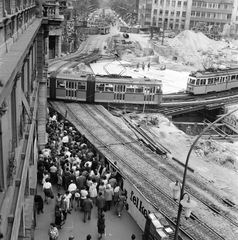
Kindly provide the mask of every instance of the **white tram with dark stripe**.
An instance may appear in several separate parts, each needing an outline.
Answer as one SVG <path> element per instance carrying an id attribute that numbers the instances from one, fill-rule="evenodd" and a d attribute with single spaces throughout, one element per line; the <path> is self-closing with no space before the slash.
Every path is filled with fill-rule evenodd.
<path id="1" fill-rule="evenodd" d="M 136 78 L 122 77 L 118 78 L 106 77 L 102 77 L 91 75 L 86 76 L 88 77 L 81 77 L 75 74 L 56 74 L 52 73 L 48 81 L 48 97 L 53 100 L 59 99 L 80 101 L 90 103 L 111 103 L 109 102 L 118 103 L 143 104 L 159 105 L 162 100 L 162 82 L 159 80 L 144 78 Z"/>
<path id="2" fill-rule="evenodd" d="M 196 95 L 201 94 L 205 94 L 211 92 L 220 92 L 236 88 L 238 88 L 238 68 L 234 68 L 232 69 L 227 69 L 221 70 L 219 69 L 211 71 L 205 70 L 207 71 L 198 71 L 190 74 L 188 78 L 187 88 L 187 92 L 192 93 Z"/>

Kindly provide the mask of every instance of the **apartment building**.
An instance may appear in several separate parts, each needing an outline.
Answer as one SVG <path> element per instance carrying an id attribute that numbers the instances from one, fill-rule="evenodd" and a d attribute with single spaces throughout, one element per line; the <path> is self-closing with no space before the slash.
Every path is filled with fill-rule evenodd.
<path id="1" fill-rule="evenodd" d="M 238 1 L 236 0 L 171 0 L 139 0 L 139 6 L 138 15 L 139 21 L 142 26 L 154 26 L 176 30 L 190 29 L 195 26 L 199 22 L 207 22 L 207 24 L 224 26 L 224 24 L 229 23 L 238 23 Z"/>
<path id="2" fill-rule="evenodd" d="M 43 9 L 41 0 L 0 0 L 0 111 L 0 239 L 8 240 L 27 239 L 32 239 L 32 231 L 36 218 L 34 206 L 34 196 L 36 192 L 37 160 L 38 152 L 38 148 L 44 148 L 46 136 L 47 92 L 47 73 L 45 70 L 45 56 L 48 50 L 49 28 L 50 25 L 59 26 L 63 20 L 59 15 L 59 4 L 45 4 Z"/>

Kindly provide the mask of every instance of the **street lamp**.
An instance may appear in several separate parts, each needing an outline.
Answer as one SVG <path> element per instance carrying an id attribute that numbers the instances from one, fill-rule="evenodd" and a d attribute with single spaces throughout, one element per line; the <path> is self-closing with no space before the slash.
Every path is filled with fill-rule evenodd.
<path id="1" fill-rule="evenodd" d="M 191 213 L 190 209 L 186 209 L 189 208 L 194 207 L 197 205 L 193 203 L 191 205 L 191 201 L 190 196 L 187 201 L 182 198 L 188 193 L 184 193 L 185 184 L 186 180 L 186 176 L 187 172 L 188 164 L 191 153 L 194 147 L 197 142 L 205 132 L 214 126 L 215 124 L 231 114 L 238 110 L 238 108 L 235 109 L 223 115 L 216 120 L 205 128 L 203 130 L 197 137 L 193 143 L 192 144 L 187 155 L 184 171 L 182 184 L 180 194 L 179 208 L 178 209 L 176 226 L 174 240 L 178 240 L 178 235 L 179 231 L 180 221 L 182 210 L 183 205 L 185 209 L 185 215 L 187 219 L 187 217 L 189 212 Z M 173 183 L 170 184 L 170 187 L 175 191 L 177 195 L 176 196 L 178 200 L 178 191 L 180 190 L 180 186 L 178 182 L 178 180 L 175 184 Z M 177 182 L 177 186 L 175 186 L 176 184 Z"/>

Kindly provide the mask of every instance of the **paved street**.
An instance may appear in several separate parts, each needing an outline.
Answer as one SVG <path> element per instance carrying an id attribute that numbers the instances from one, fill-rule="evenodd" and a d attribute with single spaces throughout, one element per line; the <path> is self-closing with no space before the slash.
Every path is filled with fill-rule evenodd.
<path id="1" fill-rule="evenodd" d="M 130 240 L 132 234 L 136 234 L 136 240 L 142 240 L 142 231 L 127 212 L 124 208 L 121 218 L 118 218 L 114 210 L 112 210 L 105 213 L 106 225 L 106 235 L 101 239 L 108 240 Z M 68 214 L 66 222 L 62 229 L 59 230 L 59 240 L 68 240 L 69 236 L 75 236 L 75 240 L 85 240 L 87 235 L 91 234 L 93 240 L 98 239 L 97 224 L 97 208 L 94 206 L 91 220 L 84 223 L 83 220 L 83 212 L 73 210 L 71 214 Z M 54 222 L 54 211 L 55 199 L 52 199 L 48 206 L 46 203 L 44 206 L 44 214 L 37 215 L 37 224 L 35 229 L 34 240 L 45 240 L 49 239 L 48 234 L 48 230 L 51 222 Z M 44 198 L 44 194 L 41 186 L 38 186 L 38 193 Z M 55 196 L 58 190 L 54 189 Z M 63 191 L 60 192 L 63 193 Z"/>

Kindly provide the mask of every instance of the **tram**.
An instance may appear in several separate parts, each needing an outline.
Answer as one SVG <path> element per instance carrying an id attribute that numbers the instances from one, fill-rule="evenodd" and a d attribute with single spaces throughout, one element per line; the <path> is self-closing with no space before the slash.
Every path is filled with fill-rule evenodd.
<path id="1" fill-rule="evenodd" d="M 238 68 L 234 68 L 230 69 L 229 68 L 225 69 L 214 69 L 202 71 L 199 71 L 191 73 L 188 77 L 187 90 L 187 92 L 191 93 L 195 95 L 204 94 L 206 94 L 210 92 L 220 92 L 230 90 L 236 88 L 238 88 Z"/>
<path id="2" fill-rule="evenodd" d="M 89 75 L 85 77 L 81 77 L 75 74 L 66 74 L 60 73 L 58 74 L 53 74 L 49 77 L 47 85 L 48 89 L 47 91 L 49 99 L 54 100 L 71 100 L 84 102 L 91 103 L 111 103 L 109 102 L 118 103 L 143 104 L 159 105 L 162 100 L 162 83 L 160 80 L 145 78 L 115 77 L 108 76 L 102 77 L 93 75 Z"/>

